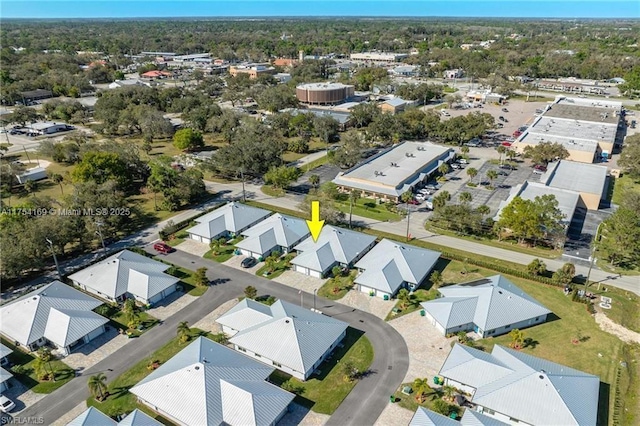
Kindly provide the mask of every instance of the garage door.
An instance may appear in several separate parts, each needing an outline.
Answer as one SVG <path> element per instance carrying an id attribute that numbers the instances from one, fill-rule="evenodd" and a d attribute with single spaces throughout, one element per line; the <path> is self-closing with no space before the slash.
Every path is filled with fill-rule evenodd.
<path id="1" fill-rule="evenodd" d="M 294 265 L 294 270 L 297 272 L 307 275 L 309 275 L 309 269 L 298 265 Z"/>
<path id="2" fill-rule="evenodd" d="M 201 236 L 194 234 L 190 234 L 191 238 L 191 239 L 202 242 L 202 240 Z"/>
<path id="3" fill-rule="evenodd" d="M 92 340 L 102 334 L 105 330 L 104 331 L 104 326 L 102 326 L 97 329 L 89 333 L 86 337 L 86 342 L 88 342 Z"/>
<path id="4" fill-rule="evenodd" d="M 360 286 L 360 291 L 364 293 L 369 294 L 373 291 L 375 294 L 375 290 L 371 288 L 361 285 Z"/>
<path id="5" fill-rule="evenodd" d="M 310 276 L 317 278 L 321 278 L 321 272 L 312 270 L 310 270 L 309 273 Z"/>

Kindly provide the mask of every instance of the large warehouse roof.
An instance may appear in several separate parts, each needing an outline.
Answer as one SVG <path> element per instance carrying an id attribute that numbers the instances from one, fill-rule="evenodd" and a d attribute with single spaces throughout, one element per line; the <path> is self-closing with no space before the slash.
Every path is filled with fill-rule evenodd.
<path id="1" fill-rule="evenodd" d="M 340 83 L 308 83 L 304 84 L 301 84 L 297 86 L 298 89 L 313 90 L 313 91 L 332 90 L 340 89 L 349 87 L 353 87 L 353 86 Z"/>
<path id="2" fill-rule="evenodd" d="M 512 202 L 515 197 L 519 197 L 525 200 L 534 200 L 536 197 L 546 195 L 554 195 L 558 203 L 558 208 L 564 216 L 566 223 L 570 223 L 572 219 L 580 197 L 579 193 L 574 191 L 558 188 L 549 187 L 541 183 L 525 181 L 524 183 L 513 188 L 507 200 L 500 203 L 499 210 L 495 218 L 496 221 L 500 216 L 502 209 Z"/>
<path id="3" fill-rule="evenodd" d="M 551 187 L 575 191 L 583 193 L 589 193 L 601 195 L 605 186 L 608 171 L 606 166 L 568 161 L 563 160 L 555 163 L 550 163 L 546 173 L 541 177 L 540 182 Z"/>

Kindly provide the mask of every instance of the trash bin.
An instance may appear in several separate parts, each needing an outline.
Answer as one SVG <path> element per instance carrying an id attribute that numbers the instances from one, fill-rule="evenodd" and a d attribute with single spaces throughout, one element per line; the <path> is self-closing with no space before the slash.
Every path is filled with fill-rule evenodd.
<path id="1" fill-rule="evenodd" d="M 395 403 L 395 398 L 392 394 L 390 397 L 390 403 Z"/>
<path id="2" fill-rule="evenodd" d="M 425 310 L 420 310 L 420 316 L 424 317 L 426 314 Z"/>
<path id="3" fill-rule="evenodd" d="M 383 294 L 383 300 L 388 301 L 389 299 L 389 295 L 385 294 L 384 296 Z"/>

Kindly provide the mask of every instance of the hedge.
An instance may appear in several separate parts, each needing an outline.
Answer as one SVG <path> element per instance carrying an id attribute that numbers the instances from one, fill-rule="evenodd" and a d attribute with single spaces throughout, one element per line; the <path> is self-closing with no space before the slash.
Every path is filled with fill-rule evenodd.
<path id="1" fill-rule="evenodd" d="M 164 240 L 168 238 L 169 236 L 174 234 L 180 230 L 195 225 L 195 219 L 204 215 L 220 207 L 220 205 L 211 208 L 206 210 L 202 212 L 195 216 L 173 224 L 165 226 L 159 233 L 160 239 Z"/>

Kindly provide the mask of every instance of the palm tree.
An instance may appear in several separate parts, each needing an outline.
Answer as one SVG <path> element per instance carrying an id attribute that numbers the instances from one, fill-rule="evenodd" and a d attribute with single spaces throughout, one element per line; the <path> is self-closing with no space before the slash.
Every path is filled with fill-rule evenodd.
<path id="1" fill-rule="evenodd" d="M 354 189 L 349 192 L 349 201 L 350 205 L 349 212 L 349 227 L 351 230 L 352 226 L 352 214 L 353 206 L 357 201 L 360 197 L 360 194 Z"/>
<path id="2" fill-rule="evenodd" d="M 190 338 L 190 329 L 188 325 L 188 322 L 184 321 L 178 324 L 177 329 L 177 335 L 179 339 L 180 343 L 184 343 L 188 341 Z"/>
<path id="3" fill-rule="evenodd" d="M 404 288 L 398 292 L 397 298 L 401 302 L 401 306 L 404 310 L 407 307 L 410 301 L 410 294 L 408 290 Z"/>
<path id="4" fill-rule="evenodd" d="M 462 146 L 460 149 L 461 153 L 465 156 L 469 153 L 470 149 L 470 148 L 466 146 Z"/>
<path id="5" fill-rule="evenodd" d="M 64 195 L 64 193 L 62 183 L 64 179 L 62 175 L 57 173 L 53 173 L 52 175 L 51 173 L 50 180 L 53 182 L 59 185 L 61 190 L 61 194 Z"/>
<path id="6" fill-rule="evenodd" d="M 476 211 L 484 216 L 490 213 L 490 208 L 486 205 L 481 205 L 476 208 Z"/>
<path id="7" fill-rule="evenodd" d="M 459 195 L 459 201 L 462 203 L 469 203 L 471 202 L 473 198 L 470 192 L 464 192 Z"/>
<path id="8" fill-rule="evenodd" d="M 508 335 L 512 338 L 512 342 L 510 346 L 514 348 L 515 349 L 521 349 L 524 341 L 524 334 L 521 330 L 517 329 L 513 329 Z"/>
<path id="9" fill-rule="evenodd" d="M 211 240 L 209 245 L 211 250 L 212 250 L 213 256 L 217 256 L 219 253 L 222 246 L 222 239 L 215 239 Z"/>
<path id="10" fill-rule="evenodd" d="M 277 260 L 270 256 L 264 260 L 266 266 L 269 273 L 271 273 L 274 271 L 275 267 L 276 261 Z"/>
<path id="11" fill-rule="evenodd" d="M 127 323 L 135 323 L 139 316 L 136 310 L 135 299 L 126 299 L 121 309 Z"/>
<path id="12" fill-rule="evenodd" d="M 39 358 L 36 358 L 34 362 L 34 370 L 36 374 L 37 379 L 40 380 L 48 380 L 50 374 L 46 367 L 46 363 L 43 359 Z"/>
<path id="13" fill-rule="evenodd" d="M 25 181 L 24 187 L 25 191 L 29 194 L 35 195 L 34 194 L 36 190 L 37 192 L 38 187 L 38 183 L 35 181 L 30 180 L 26 182 Z"/>
<path id="14" fill-rule="evenodd" d="M 430 281 L 432 282 L 432 288 L 436 289 L 443 284 L 444 280 L 441 272 L 437 270 L 436 270 L 434 271 L 433 271 L 430 277 Z"/>
<path id="15" fill-rule="evenodd" d="M 424 402 L 424 397 L 430 388 L 428 383 L 428 379 L 424 378 L 416 378 L 413 383 L 413 389 L 416 393 L 415 398 L 420 403 Z"/>
<path id="16" fill-rule="evenodd" d="M 507 150 L 506 146 L 500 145 L 496 148 L 497 152 L 500 154 L 499 161 L 501 165 L 502 163 L 502 157 L 503 155 Z"/>
<path id="17" fill-rule="evenodd" d="M 455 394 L 455 389 L 453 386 L 447 385 L 443 387 L 442 390 L 444 394 L 444 398 L 449 400 L 450 401 L 454 400 L 453 399 L 453 395 Z"/>
<path id="18" fill-rule="evenodd" d="M 473 182 L 473 180 L 477 175 L 478 173 L 477 169 L 473 168 L 468 168 L 466 172 L 467 174 L 470 178 L 470 182 Z"/>
<path id="19" fill-rule="evenodd" d="M 490 181 L 492 187 L 492 183 L 498 176 L 498 174 L 496 170 L 492 169 L 488 171 L 487 170 L 486 176 Z"/>
<path id="20" fill-rule="evenodd" d="M 511 160 L 513 160 L 517 155 L 516 151 L 510 149 L 506 151 L 506 156 Z"/>
<path id="21" fill-rule="evenodd" d="M 107 376 L 103 373 L 98 373 L 98 374 L 90 377 L 88 381 L 88 386 L 91 393 L 93 397 L 99 400 L 103 400 L 108 389 L 106 384 Z"/>
<path id="22" fill-rule="evenodd" d="M 310 184 L 313 188 L 317 188 L 319 186 L 320 180 L 320 176 L 314 174 L 314 175 L 309 176 L 309 178 L 308 180 Z"/>
<path id="23" fill-rule="evenodd" d="M 445 174 L 449 172 L 450 168 L 449 164 L 444 162 L 438 166 L 438 170 L 440 174 L 444 176 Z"/>
<path id="24" fill-rule="evenodd" d="M 49 371 L 51 374 L 53 381 L 55 381 L 55 372 L 53 367 L 51 363 L 54 359 L 54 357 L 49 348 L 45 347 L 41 347 L 37 352 L 39 359 L 49 367 Z"/>

